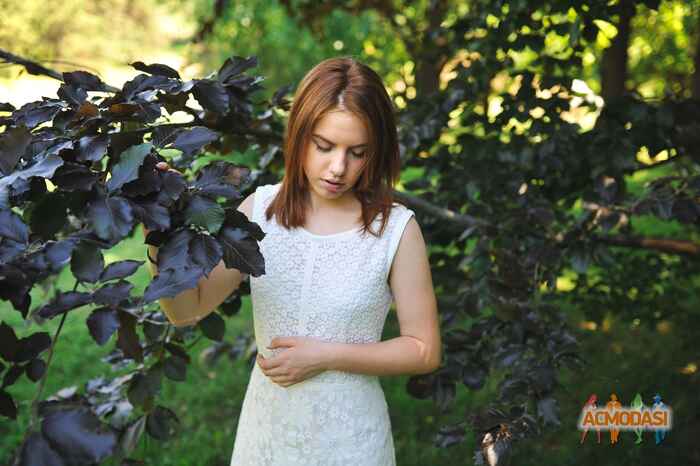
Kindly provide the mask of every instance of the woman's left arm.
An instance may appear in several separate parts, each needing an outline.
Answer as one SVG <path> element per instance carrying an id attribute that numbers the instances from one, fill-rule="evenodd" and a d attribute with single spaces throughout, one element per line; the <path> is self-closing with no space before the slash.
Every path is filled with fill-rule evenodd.
<path id="1" fill-rule="evenodd" d="M 422 374 L 433 372 L 440 366 L 442 357 L 442 347 L 437 306 L 425 242 L 420 227 L 415 218 L 411 217 L 406 226 L 394 257 L 389 276 L 389 282 L 395 301 L 401 336 L 384 341 L 364 344 L 328 343 L 324 365 L 326 369 L 374 375 L 389 375 Z"/>

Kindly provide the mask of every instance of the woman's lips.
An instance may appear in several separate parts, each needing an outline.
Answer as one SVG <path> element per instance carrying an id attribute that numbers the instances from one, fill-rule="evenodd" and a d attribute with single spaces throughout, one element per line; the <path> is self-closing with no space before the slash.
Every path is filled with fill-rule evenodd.
<path id="1" fill-rule="evenodd" d="M 334 184 L 324 179 L 323 181 L 326 188 L 327 189 L 331 191 L 336 192 L 340 190 L 342 188 L 343 184 Z"/>

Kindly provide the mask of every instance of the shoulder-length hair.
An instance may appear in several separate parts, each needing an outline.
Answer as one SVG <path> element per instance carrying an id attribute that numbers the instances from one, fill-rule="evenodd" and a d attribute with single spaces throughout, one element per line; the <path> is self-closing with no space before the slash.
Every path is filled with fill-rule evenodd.
<path id="1" fill-rule="evenodd" d="M 295 93 L 284 137 L 285 174 L 280 189 L 265 211 L 267 221 L 275 214 L 278 223 L 288 229 L 303 226 L 305 221 L 305 206 L 309 198 L 309 187 L 303 168 L 304 161 L 315 125 L 325 114 L 337 107 L 343 108 L 362 120 L 369 136 L 368 146 L 361 175 L 353 189 L 362 206 L 363 234 L 368 232 L 379 237 L 384 231 L 394 199 L 392 191 L 400 175 L 400 156 L 394 108 L 381 79 L 371 68 L 350 56 L 327 59 L 314 66 L 301 81 Z M 371 231 L 370 226 L 378 213 L 381 213 L 381 224 L 378 233 Z"/>

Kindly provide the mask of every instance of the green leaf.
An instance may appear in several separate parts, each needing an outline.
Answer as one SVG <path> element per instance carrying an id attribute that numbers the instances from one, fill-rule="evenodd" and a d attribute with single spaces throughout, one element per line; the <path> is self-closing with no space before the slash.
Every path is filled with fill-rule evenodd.
<path id="1" fill-rule="evenodd" d="M 188 223 L 200 226 L 207 229 L 211 234 L 217 234 L 223 223 L 225 218 L 225 210 L 215 201 L 207 197 L 195 195 L 191 200 L 185 211 L 185 216 Z"/>
<path id="2" fill-rule="evenodd" d="M 106 185 L 108 191 L 112 192 L 120 188 L 126 183 L 134 180 L 138 178 L 139 169 L 143 164 L 145 158 L 151 151 L 153 147 L 151 143 L 144 143 L 138 145 L 132 146 L 121 153 L 119 161 L 112 169 L 111 176 Z"/>

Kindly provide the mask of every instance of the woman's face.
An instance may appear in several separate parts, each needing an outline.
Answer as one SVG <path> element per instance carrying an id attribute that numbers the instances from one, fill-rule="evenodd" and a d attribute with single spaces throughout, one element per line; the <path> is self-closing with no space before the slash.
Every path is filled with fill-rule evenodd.
<path id="1" fill-rule="evenodd" d="M 346 205 L 354 196 L 352 189 L 362 173 L 368 148 L 368 134 L 361 120 L 350 112 L 336 108 L 322 117 L 317 123 L 311 134 L 304 165 L 304 171 L 309 183 L 313 207 L 326 207 L 334 205 Z M 335 186 L 327 182 L 335 182 L 340 184 Z"/>

